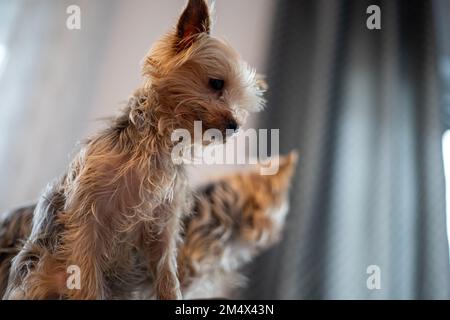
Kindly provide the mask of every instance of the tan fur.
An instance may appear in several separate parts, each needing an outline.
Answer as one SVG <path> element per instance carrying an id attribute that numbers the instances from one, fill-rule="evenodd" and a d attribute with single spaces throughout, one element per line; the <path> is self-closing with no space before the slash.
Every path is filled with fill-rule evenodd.
<path id="1" fill-rule="evenodd" d="M 7 285 L 10 266 L 12 258 L 17 254 L 22 243 L 29 236 L 31 229 L 31 222 L 35 206 L 33 205 L 8 212 L 0 216 L 0 292 L 0 297 L 2 297 L 6 289 Z"/>
<path id="2" fill-rule="evenodd" d="M 72 162 L 65 175 L 51 184 L 41 198 L 34 213 L 32 231 L 19 254 L 13 259 L 8 287 L 4 298 L 15 299 L 21 298 L 38 299 L 58 297 L 73 299 L 104 299 L 113 297 L 113 287 L 122 286 L 132 293 L 150 281 L 154 281 L 157 299 L 179 299 L 181 294 L 177 273 L 176 252 L 182 216 L 188 212 L 190 198 L 183 166 L 174 164 L 170 156 L 174 143 L 170 138 L 174 129 L 186 129 L 193 133 L 194 121 L 202 121 L 204 130 L 216 128 L 224 132 L 230 124 L 238 122 L 244 110 L 258 110 L 263 103 L 261 85 L 256 76 L 227 44 L 210 36 L 206 4 L 199 0 L 190 0 L 178 23 L 178 27 L 157 43 L 146 57 L 143 68 L 145 79 L 143 85 L 136 90 L 128 105 L 109 127 L 87 141 Z M 77 265 L 81 270 L 81 290 L 69 290 L 65 285 L 66 276 L 65 272 L 70 265 Z M 219 92 L 212 89 L 208 82 L 211 77 L 225 80 L 225 87 Z"/>
<path id="3" fill-rule="evenodd" d="M 181 235 L 183 240 L 179 244 L 178 264 L 183 298 L 202 298 L 227 297 L 233 289 L 243 284 L 243 278 L 239 273 L 239 268 L 253 259 L 255 255 L 277 242 L 280 237 L 287 208 L 288 197 L 288 189 L 295 166 L 295 153 L 286 158 L 282 158 L 281 167 L 277 175 L 269 176 L 260 176 L 254 172 L 245 172 L 225 177 L 195 192 L 193 213 L 184 217 L 184 231 Z M 11 259 L 18 253 L 23 240 L 29 236 L 34 206 L 28 206 L 8 213 L 0 223 L 0 296 L 6 288 Z M 111 285 L 111 296 L 115 298 L 148 298 L 154 295 L 153 283 L 149 283 L 132 294 L 121 284 Z M 118 269 L 127 267 L 125 263 L 118 267 Z"/>
<path id="4" fill-rule="evenodd" d="M 193 211 L 194 216 L 187 221 L 183 237 L 185 242 L 180 248 L 178 260 L 179 264 L 180 280 L 182 285 L 183 293 L 186 298 L 202 298 L 225 297 L 229 295 L 231 290 L 241 285 L 244 279 L 238 269 L 250 261 L 260 252 L 277 242 L 280 238 L 288 208 L 288 191 L 297 160 L 296 152 L 289 155 L 280 159 L 280 169 L 276 175 L 267 176 L 261 175 L 257 172 L 247 172 L 227 177 L 207 187 L 197 198 Z"/>

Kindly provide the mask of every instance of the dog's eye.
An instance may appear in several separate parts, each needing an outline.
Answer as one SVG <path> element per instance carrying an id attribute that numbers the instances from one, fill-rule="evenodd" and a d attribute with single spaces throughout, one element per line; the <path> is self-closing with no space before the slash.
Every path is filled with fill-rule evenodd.
<path id="1" fill-rule="evenodd" d="M 211 78 L 209 81 L 209 86 L 215 90 L 219 91 L 223 89 L 224 85 L 224 80 L 219 79 L 215 79 Z"/>

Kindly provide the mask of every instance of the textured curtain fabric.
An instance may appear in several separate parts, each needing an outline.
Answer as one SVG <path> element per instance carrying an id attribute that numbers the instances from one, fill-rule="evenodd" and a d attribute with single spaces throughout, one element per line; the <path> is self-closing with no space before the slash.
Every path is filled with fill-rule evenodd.
<path id="1" fill-rule="evenodd" d="M 249 269 L 250 283 L 242 298 L 321 299 L 449 299 L 450 274 L 445 212 L 445 189 L 441 145 L 442 126 L 439 104 L 440 93 L 437 67 L 436 37 L 432 1 L 361 1 L 297 1 L 279 0 L 272 37 L 268 79 L 270 85 L 269 104 L 261 128 L 280 128 L 280 148 L 282 153 L 297 148 L 300 154 L 298 170 L 291 194 L 291 208 L 284 239 L 281 244 L 255 261 Z M 381 30 L 367 30 L 366 25 L 366 7 L 375 3 L 381 7 Z M 366 284 L 370 264 L 380 267 L 381 290 L 369 290 Z"/>

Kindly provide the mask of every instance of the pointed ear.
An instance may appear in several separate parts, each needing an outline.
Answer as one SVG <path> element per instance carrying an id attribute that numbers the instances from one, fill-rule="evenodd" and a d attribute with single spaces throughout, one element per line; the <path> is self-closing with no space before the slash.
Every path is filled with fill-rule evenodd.
<path id="1" fill-rule="evenodd" d="M 179 19 L 177 26 L 177 48 L 182 49 L 189 47 L 195 40 L 195 36 L 201 33 L 209 34 L 210 30 L 210 19 L 208 7 L 204 0 L 189 0 L 187 5 Z"/>

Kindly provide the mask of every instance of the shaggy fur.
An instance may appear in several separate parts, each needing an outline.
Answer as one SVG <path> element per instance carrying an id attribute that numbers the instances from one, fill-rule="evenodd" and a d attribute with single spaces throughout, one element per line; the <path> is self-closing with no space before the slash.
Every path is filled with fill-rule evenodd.
<path id="1" fill-rule="evenodd" d="M 193 213 L 183 218 L 184 230 L 181 235 L 183 240 L 179 245 L 178 264 L 183 297 L 188 299 L 201 298 L 230 297 L 231 290 L 241 285 L 244 279 L 239 272 L 239 268 L 250 260 L 258 253 L 276 242 L 280 237 L 288 207 L 288 189 L 295 165 L 296 155 L 292 154 L 281 160 L 281 167 L 276 176 L 261 176 L 255 172 L 246 172 L 229 176 L 203 187 L 195 193 Z M 33 213 L 35 206 L 28 206 L 7 213 L 0 224 L 0 295 L 3 295 L 6 286 L 11 260 L 18 252 L 22 242 L 29 236 Z M 122 288 L 120 283 L 113 289 L 112 296 L 116 298 L 145 298 L 154 297 L 154 288 L 146 288 L 132 295 Z"/>
<path id="2" fill-rule="evenodd" d="M 33 214 L 35 208 L 35 204 L 30 206 L 24 207 L 4 213 L 0 217 L 0 292 L 0 296 L 3 297 L 7 286 L 11 262 L 13 258 L 20 250 L 20 248 L 30 233 Z"/>
<path id="3" fill-rule="evenodd" d="M 18 255 L 13 259 L 8 286 L 4 297 L 10 299 L 38 299 L 60 297 L 71 299 L 110 299 L 115 286 L 120 286 L 129 292 L 136 291 L 150 281 L 155 284 L 156 298 L 161 299 L 180 299 L 181 294 L 177 272 L 176 252 L 182 216 L 188 212 L 190 197 L 183 166 L 174 164 L 171 158 L 171 151 L 175 144 L 170 137 L 175 129 L 185 129 L 193 134 L 194 121 L 202 121 L 203 130 L 215 128 L 225 133 L 226 129 L 237 126 L 246 111 L 259 109 L 263 103 L 261 86 L 254 73 L 227 44 L 209 35 L 209 18 L 207 4 L 201 0 L 190 0 L 179 20 L 177 27 L 154 46 L 144 61 L 143 72 L 146 80 L 129 101 L 127 108 L 103 131 L 88 140 L 79 152 L 64 175 L 49 186 L 39 200 L 34 214 L 31 233 Z M 81 271 L 81 290 L 69 290 L 66 285 L 66 271 L 69 265 L 77 265 Z M 219 91 L 210 86 L 210 79 L 224 79 L 224 87 Z"/>
<path id="4" fill-rule="evenodd" d="M 288 192 L 291 179 L 296 165 L 297 157 L 296 153 L 292 153 L 288 156 L 280 159 L 280 169 L 276 175 L 268 176 L 261 175 L 257 172 L 247 172 L 230 176 L 208 186 L 200 194 L 195 203 L 193 217 L 189 217 L 185 224 L 185 230 L 183 236 L 184 242 L 179 251 L 179 273 L 184 297 L 189 299 L 198 298 L 230 297 L 232 290 L 244 284 L 245 278 L 240 274 L 239 269 L 254 258 L 257 254 L 279 241 L 288 209 Z"/>

